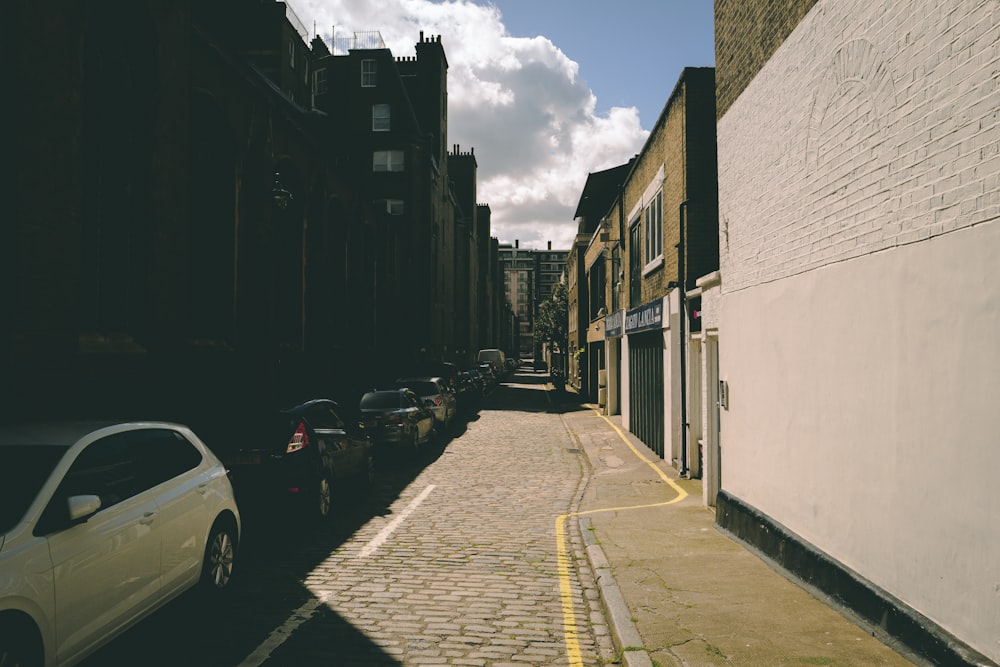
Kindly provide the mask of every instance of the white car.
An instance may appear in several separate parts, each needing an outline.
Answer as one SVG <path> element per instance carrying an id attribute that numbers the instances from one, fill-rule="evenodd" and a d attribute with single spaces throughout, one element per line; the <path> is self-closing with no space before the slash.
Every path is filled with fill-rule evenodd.
<path id="1" fill-rule="evenodd" d="M 224 467 L 201 440 L 185 426 L 162 422 L 76 423 L 0 427 L 0 665 L 31 667 L 73 665 L 174 597 L 202 582 L 208 591 L 220 591 L 229 585 L 240 534 L 240 515 Z"/>

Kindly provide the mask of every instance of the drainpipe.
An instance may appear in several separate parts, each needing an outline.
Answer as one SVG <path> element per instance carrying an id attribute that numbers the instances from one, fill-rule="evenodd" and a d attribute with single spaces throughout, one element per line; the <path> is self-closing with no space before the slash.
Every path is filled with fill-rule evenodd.
<path id="1" fill-rule="evenodd" d="M 679 206 L 679 242 L 677 246 L 678 250 L 678 283 L 680 291 L 679 298 L 680 367 L 681 381 L 680 393 L 681 411 L 681 462 L 679 474 L 682 478 L 688 476 L 687 455 L 687 437 L 688 433 L 687 412 L 686 361 L 686 323 L 687 317 L 686 294 L 686 270 L 685 263 L 686 247 L 685 232 L 687 207 L 690 200 L 683 200 Z"/>

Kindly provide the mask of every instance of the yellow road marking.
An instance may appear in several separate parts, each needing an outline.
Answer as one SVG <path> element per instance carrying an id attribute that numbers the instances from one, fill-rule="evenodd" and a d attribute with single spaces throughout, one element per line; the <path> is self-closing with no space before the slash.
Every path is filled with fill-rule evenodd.
<path id="1" fill-rule="evenodd" d="M 690 494 L 633 445 L 623 431 L 604 414 L 592 406 L 589 406 L 596 414 L 607 422 L 635 455 L 648 466 L 678 494 L 671 500 L 659 503 L 598 509 L 564 514 L 557 517 L 555 526 L 557 545 L 557 567 L 564 624 L 564 637 L 569 667 L 582 667 L 582 657 L 580 648 L 570 582 L 570 560 L 566 544 L 565 525 L 566 521 L 571 518 L 600 513 L 670 506 L 681 501 Z"/>

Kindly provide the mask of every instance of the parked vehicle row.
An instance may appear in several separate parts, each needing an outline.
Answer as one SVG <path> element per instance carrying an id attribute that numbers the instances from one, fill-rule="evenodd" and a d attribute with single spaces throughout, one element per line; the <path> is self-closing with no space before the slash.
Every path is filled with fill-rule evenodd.
<path id="1" fill-rule="evenodd" d="M 265 503 L 279 502 L 304 516 L 325 518 L 336 512 L 337 485 L 373 483 L 378 460 L 413 451 L 436 437 L 448 434 L 461 411 L 473 412 L 507 370 L 503 358 L 463 370 L 450 363 L 436 366 L 439 375 L 403 375 L 390 385 L 364 393 L 357 405 L 343 405 L 323 397 L 270 413 L 247 415 L 243 421 L 217 418 L 195 429 L 174 422 L 146 421 L 48 423 L 0 427 L 0 664 L 32 667 L 75 664 L 181 593 L 199 585 L 208 593 L 218 593 L 230 585 L 242 536 L 243 517 L 238 504 L 249 498 Z"/>

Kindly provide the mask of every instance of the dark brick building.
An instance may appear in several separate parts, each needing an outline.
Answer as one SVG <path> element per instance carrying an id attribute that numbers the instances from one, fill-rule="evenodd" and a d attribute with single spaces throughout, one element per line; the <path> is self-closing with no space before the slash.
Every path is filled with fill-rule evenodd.
<path id="1" fill-rule="evenodd" d="M 5 5 L 0 36 L 9 84 L 3 119 L 16 177 L 5 179 L 0 271 L 0 405 L 5 417 L 136 415 L 200 422 L 225 412 L 270 408 L 321 395 L 351 401 L 360 389 L 420 355 L 443 361 L 455 348 L 453 321 L 470 316 L 455 310 L 454 198 L 447 168 L 447 63 L 439 38 L 419 41 L 416 58 L 399 62 L 385 49 L 363 49 L 335 57 L 320 39 L 308 44 L 301 22 L 286 4 L 227 0 L 209 3 L 140 0 L 36 7 L 23 1 Z M 365 86 L 361 74 L 364 60 L 377 61 L 380 86 Z M 385 93 L 391 131 L 381 132 L 381 108 Z M 396 151 L 402 151 L 405 170 L 398 173 Z"/>

